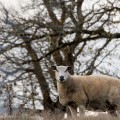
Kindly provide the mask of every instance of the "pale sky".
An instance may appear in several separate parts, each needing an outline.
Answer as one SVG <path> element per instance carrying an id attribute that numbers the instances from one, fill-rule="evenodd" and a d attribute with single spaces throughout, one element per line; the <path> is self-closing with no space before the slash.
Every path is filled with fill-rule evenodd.
<path id="1" fill-rule="evenodd" d="M 24 5 L 24 4 L 28 2 L 30 0 L 0 0 L 0 2 L 4 4 L 6 6 L 4 7 L 11 8 L 11 7 L 17 10 L 21 9 L 20 8 L 20 4 Z"/>
<path id="2" fill-rule="evenodd" d="M 11 7 L 12 6 L 13 8 L 13 6 L 17 8 L 19 1 L 20 0 L 0 0 L 0 2 L 2 2 L 7 8 L 8 6 Z"/>
<path id="3" fill-rule="evenodd" d="M 25 6 L 26 4 L 30 4 L 31 2 L 31 0 L 0 0 L 0 1 L 8 10 L 12 8 L 13 9 L 14 9 L 19 12 L 19 13 L 22 17 L 26 17 L 33 16 L 33 15 L 35 11 L 32 10 L 28 11 L 28 14 L 27 12 L 23 14 L 20 8 L 22 7 L 20 6 Z"/>

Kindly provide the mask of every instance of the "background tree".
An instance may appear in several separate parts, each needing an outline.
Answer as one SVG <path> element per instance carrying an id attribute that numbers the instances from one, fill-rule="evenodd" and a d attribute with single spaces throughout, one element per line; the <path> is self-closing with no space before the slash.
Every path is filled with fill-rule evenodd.
<path id="1" fill-rule="evenodd" d="M 35 0 L 21 6 L 21 11 L 19 12 L 13 9 L 9 9 L 1 4 L 0 33 L 0 65 L 1 77 L 3 82 L 1 84 L 4 86 L 7 82 L 7 85 L 12 85 L 12 98 L 13 102 L 16 99 L 20 101 L 18 106 L 29 107 L 27 106 L 37 109 L 36 104 L 43 105 L 45 109 L 50 109 L 54 110 L 54 108 L 58 107 L 58 103 L 56 89 L 56 82 L 53 73 L 50 68 L 51 64 L 62 65 L 69 65 L 73 67 L 72 73 L 81 74 L 85 74 L 89 75 L 95 73 L 109 74 L 110 75 L 120 77 L 118 73 L 119 69 L 118 67 L 120 55 L 119 51 L 120 49 L 120 40 L 119 42 L 120 35 L 119 31 L 120 21 L 120 6 L 119 0 L 112 1 L 112 0 L 101 1 L 101 0 L 96 1 L 80 0 L 43 0 L 39 1 Z M 20 86 L 22 87 L 21 92 L 17 92 L 16 87 Z"/>

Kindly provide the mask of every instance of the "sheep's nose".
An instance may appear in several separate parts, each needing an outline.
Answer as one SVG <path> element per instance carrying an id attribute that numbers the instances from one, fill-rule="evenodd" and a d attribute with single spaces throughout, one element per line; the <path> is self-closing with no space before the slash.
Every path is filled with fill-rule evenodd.
<path id="1" fill-rule="evenodd" d="M 63 81 L 64 80 L 64 76 L 60 76 L 60 80 Z"/>

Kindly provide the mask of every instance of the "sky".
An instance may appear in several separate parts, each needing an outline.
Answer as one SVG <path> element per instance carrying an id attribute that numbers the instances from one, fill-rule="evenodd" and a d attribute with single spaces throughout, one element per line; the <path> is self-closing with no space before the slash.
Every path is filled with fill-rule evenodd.
<path id="1" fill-rule="evenodd" d="M 18 9 L 18 7 L 20 0 L 1 0 L 0 1 L 2 3 L 7 7 L 12 7 L 10 6 L 14 7 L 13 6 Z M 24 0 L 21 0 L 22 1 Z"/>
<path id="2" fill-rule="evenodd" d="M 10 10 L 12 7 L 12 10 L 14 10 L 18 12 L 19 14 L 20 15 L 25 18 L 30 17 L 28 16 L 33 16 L 33 15 L 35 12 L 36 11 L 30 10 L 27 12 L 23 14 L 23 11 L 21 10 L 21 6 L 24 7 L 27 3 L 29 5 L 31 2 L 31 0 L 0 0 L 0 2 L 4 5 L 7 10 Z"/>
<path id="3" fill-rule="evenodd" d="M 20 4 L 24 5 L 25 4 L 31 0 L 0 0 L 1 4 L 2 2 L 4 6 L 8 8 L 12 8 L 11 7 L 14 9 L 19 11 L 20 9 Z"/>
<path id="4" fill-rule="evenodd" d="M 0 0 L 0 2 L 2 2 L 5 6 L 9 7 L 13 6 L 11 7 L 16 7 L 14 8 L 19 10 L 19 6 L 20 4 L 24 4 L 31 1 L 32 0 Z M 93 2 L 94 4 L 96 0 L 92 0 L 90 3 L 89 1 L 89 4 L 85 4 L 87 3 L 88 3 L 88 1 L 89 0 L 84 0 L 87 2 L 83 2 L 86 3 L 84 4 L 83 5 L 83 7 L 90 8 L 90 6 L 92 6 Z M 102 0 L 104 1 L 106 0 Z"/>

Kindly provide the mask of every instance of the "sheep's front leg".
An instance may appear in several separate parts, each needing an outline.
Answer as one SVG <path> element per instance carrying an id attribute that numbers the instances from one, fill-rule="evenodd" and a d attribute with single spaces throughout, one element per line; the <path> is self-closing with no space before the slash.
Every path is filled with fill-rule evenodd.
<path id="1" fill-rule="evenodd" d="M 77 117 L 77 105 L 75 103 L 71 102 L 70 102 L 68 106 L 71 112 L 72 118 L 76 119 Z"/>
<path id="2" fill-rule="evenodd" d="M 76 108 L 75 108 L 71 106 L 69 106 L 69 108 L 71 112 L 72 118 L 75 118 L 76 120 L 77 116 L 77 112 Z"/>
<path id="3" fill-rule="evenodd" d="M 80 113 L 82 115 L 86 114 L 85 113 L 85 106 L 83 105 L 79 105 L 79 107 L 78 107 L 80 110 L 79 114 Z"/>

